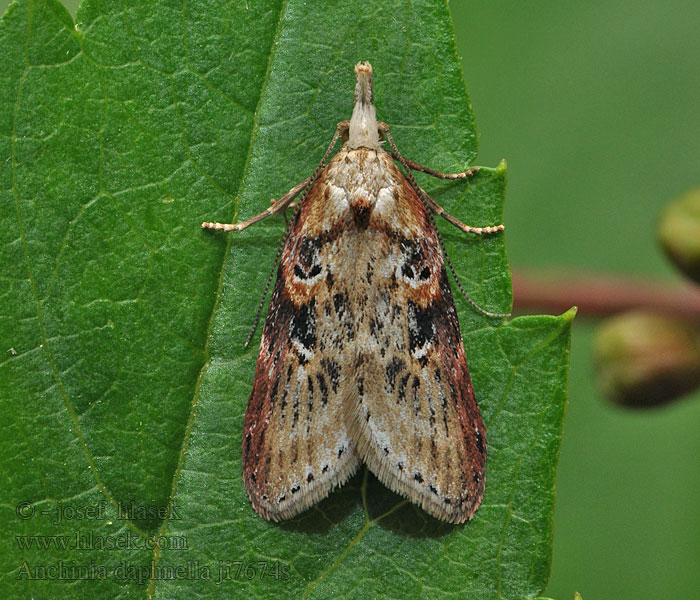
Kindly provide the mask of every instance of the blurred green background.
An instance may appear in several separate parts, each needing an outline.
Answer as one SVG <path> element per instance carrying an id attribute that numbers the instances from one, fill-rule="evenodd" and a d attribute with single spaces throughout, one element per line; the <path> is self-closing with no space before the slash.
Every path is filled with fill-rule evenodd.
<path id="1" fill-rule="evenodd" d="M 480 135 L 479 164 L 494 165 L 502 156 L 508 159 L 508 189 L 506 197 L 507 245 L 512 268 L 574 270 L 626 274 L 672 284 L 681 279 L 655 246 L 655 221 L 663 205 L 700 181 L 700 2 L 673 0 L 663 2 L 620 0 L 581 2 L 550 0 L 528 3 L 512 1 L 461 1 L 451 2 L 459 49 Z M 578 317 L 573 333 L 570 391 L 558 477 L 552 573 L 547 595 L 558 600 L 572 599 L 574 590 L 581 591 L 584 600 L 629 600 L 700 597 L 700 394 L 660 410 L 638 413 L 609 406 L 594 387 L 590 345 L 596 322 Z"/>
<path id="2" fill-rule="evenodd" d="M 479 165 L 495 166 L 503 156 L 508 160 L 509 183 L 506 210 L 508 252 L 513 268 L 618 273 L 673 283 L 681 278 L 664 260 L 654 241 L 655 220 L 664 204 L 700 182 L 700 6 L 696 0 L 578 2 L 550 0 L 536 2 L 455 0 L 451 4 L 460 52 L 480 135 Z M 558 600 L 570 600 L 577 589 L 585 600 L 617 600 L 697 597 L 700 589 L 700 509 L 700 394 L 663 409 L 638 413 L 609 406 L 594 388 L 591 360 L 591 340 L 596 323 L 579 317 L 574 329 L 569 400 L 558 480 L 552 577 L 546 594 Z M 65 0 L 66 5 L 74 16 L 78 0 Z M 1 12 L 9 2 L 0 0 Z"/>

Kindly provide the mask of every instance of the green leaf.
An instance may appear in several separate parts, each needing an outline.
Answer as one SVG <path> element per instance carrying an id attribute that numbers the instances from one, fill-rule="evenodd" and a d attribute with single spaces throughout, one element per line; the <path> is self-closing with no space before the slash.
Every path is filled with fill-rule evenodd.
<path id="1" fill-rule="evenodd" d="M 549 570 L 555 473 L 565 403 L 571 313 L 558 317 L 525 317 L 506 322 L 484 318 L 456 296 L 471 371 L 488 431 L 487 493 L 471 524 L 454 527 L 433 520 L 363 472 L 302 517 L 282 525 L 265 522 L 252 511 L 242 485 L 240 447 L 243 416 L 253 374 L 258 335 L 249 349 L 243 347 L 285 223 L 274 217 L 234 237 L 201 232 L 201 220 L 233 221 L 254 215 L 314 170 L 338 122 L 351 114 L 354 62 L 369 59 L 374 66 L 377 110 L 406 156 L 440 170 L 461 170 L 476 158 L 476 133 L 445 2 L 303 2 L 117 3 L 83 2 L 76 23 L 55 0 L 13 3 L 0 23 L 0 45 L 4 59 L 0 131 L 2 182 L 0 310 L 0 457 L 0 587 L 5 597 L 124 598 L 259 597 L 364 598 L 528 598 L 544 590 Z M 465 290 L 484 308 L 502 312 L 511 304 L 510 282 L 502 235 L 477 239 L 439 225 Z M 462 220 L 478 226 L 501 222 L 506 168 L 483 169 L 469 183 L 420 179 L 435 199 Z"/>

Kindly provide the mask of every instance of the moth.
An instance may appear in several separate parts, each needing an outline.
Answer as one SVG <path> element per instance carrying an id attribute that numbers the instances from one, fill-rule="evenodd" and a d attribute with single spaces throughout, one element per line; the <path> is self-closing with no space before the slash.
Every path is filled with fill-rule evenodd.
<path id="1" fill-rule="evenodd" d="M 203 228 L 237 232 L 269 216 L 281 213 L 300 196 L 282 242 L 277 276 L 264 329 L 251 393 L 245 414 L 242 446 L 243 480 L 254 509 L 265 519 L 278 521 L 292 518 L 321 500 L 352 476 L 363 462 L 385 486 L 409 499 L 430 515 L 452 524 L 470 520 L 484 496 L 486 432 L 475 398 L 442 252 L 443 245 L 432 216 L 437 214 L 468 234 L 491 234 L 503 230 L 503 225 L 480 227 L 467 226 L 442 209 L 416 183 L 411 170 L 419 170 L 443 179 L 467 179 L 476 169 L 445 175 L 404 158 L 398 151 L 386 124 L 377 121 L 373 99 L 372 66 L 366 62 L 355 65 L 354 109 L 350 121 L 341 121 L 317 170 L 257 216 L 238 224 L 203 223 Z M 343 147 L 326 163 L 339 138 Z"/>

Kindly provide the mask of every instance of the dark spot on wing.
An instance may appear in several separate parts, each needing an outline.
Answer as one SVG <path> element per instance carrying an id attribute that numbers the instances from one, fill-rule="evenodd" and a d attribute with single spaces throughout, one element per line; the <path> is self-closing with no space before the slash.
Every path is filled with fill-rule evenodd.
<path id="1" fill-rule="evenodd" d="M 315 300 L 313 297 L 309 302 L 301 305 L 293 316 L 291 326 L 291 335 L 293 339 L 298 341 L 304 347 L 311 350 L 316 346 Z M 301 354 L 299 358 L 302 365 L 308 362 Z"/>
<path id="2" fill-rule="evenodd" d="M 405 362 L 399 358 L 393 357 L 391 361 L 386 367 L 386 371 L 387 379 L 390 389 L 393 393 L 396 383 L 396 378 L 399 373 L 403 372 L 406 367 Z"/>
<path id="3" fill-rule="evenodd" d="M 432 303 L 423 308 L 411 301 L 407 302 L 409 322 L 409 348 L 411 352 L 418 348 L 422 348 L 427 342 L 432 341 L 436 338 L 436 322 L 440 317 L 439 312 L 441 308 L 440 303 Z"/>
<path id="4" fill-rule="evenodd" d="M 304 280 L 313 278 L 321 272 L 321 266 L 317 264 L 312 267 L 308 271 L 304 271 L 301 266 L 297 264 L 294 268 L 294 273 L 297 278 Z"/>
<path id="5" fill-rule="evenodd" d="M 331 359 L 325 358 L 321 360 L 321 365 L 329 377 L 331 383 L 331 387 L 334 394 L 337 393 L 339 382 L 341 370 L 339 364 Z"/>
<path id="6" fill-rule="evenodd" d="M 484 454 L 485 450 L 483 439 L 483 437 L 480 431 L 476 430 L 475 434 L 476 438 L 476 442 L 477 448 L 481 454 Z"/>
<path id="7" fill-rule="evenodd" d="M 328 388 L 324 377 L 322 373 L 317 373 L 316 377 L 319 387 L 321 394 L 321 401 L 323 405 L 327 404 L 328 400 Z"/>
<path id="8" fill-rule="evenodd" d="M 421 282 L 428 280 L 431 276 L 431 269 L 424 251 L 424 246 L 422 242 L 418 240 L 404 238 L 399 240 L 402 257 L 401 273 L 404 278 Z"/>
<path id="9" fill-rule="evenodd" d="M 404 398 L 406 393 L 406 388 L 409 380 L 411 376 L 410 373 L 408 373 L 402 377 L 399 382 L 398 395 L 397 393 L 398 398 Z"/>
<path id="10" fill-rule="evenodd" d="M 333 295 L 333 302 L 335 311 L 337 316 L 342 317 L 346 311 L 347 303 L 347 298 L 346 294 L 337 293 Z"/>
<path id="11" fill-rule="evenodd" d="M 321 273 L 322 268 L 319 259 L 319 250 L 325 241 L 321 238 L 313 238 L 303 237 L 302 239 L 297 262 L 294 267 L 294 273 L 297 278 L 303 280 L 310 279 Z"/>

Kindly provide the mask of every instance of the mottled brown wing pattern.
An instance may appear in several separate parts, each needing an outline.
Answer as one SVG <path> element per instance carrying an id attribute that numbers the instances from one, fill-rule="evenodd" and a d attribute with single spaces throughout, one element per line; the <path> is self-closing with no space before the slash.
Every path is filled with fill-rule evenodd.
<path id="1" fill-rule="evenodd" d="M 268 519 L 279 520 L 291 518 L 325 497 L 354 473 L 358 465 L 358 458 L 345 427 L 342 400 L 348 381 L 343 353 L 354 334 L 352 319 L 342 295 L 334 292 L 334 269 L 327 255 L 333 253 L 343 229 L 338 215 L 328 215 L 327 188 L 323 182 L 314 184 L 292 224 L 282 256 L 261 343 L 253 386 L 245 416 L 243 440 L 243 465 L 245 486 L 256 510 Z"/>
<path id="2" fill-rule="evenodd" d="M 383 193 L 387 204 L 384 211 L 375 210 L 369 218 L 366 230 L 357 234 L 356 273 L 366 273 L 367 285 L 351 297 L 356 330 L 354 353 L 355 386 L 347 388 L 348 429 L 360 457 L 384 484 L 418 504 L 429 514 L 448 522 L 463 522 L 472 516 L 483 496 L 486 447 L 485 428 L 479 412 L 469 374 L 457 316 L 434 224 L 416 194 L 390 160 L 384 160 L 384 167 L 397 184 L 390 186 L 391 198 Z"/>
<path id="3" fill-rule="evenodd" d="M 475 399 L 439 239 L 431 214 L 439 214 L 466 234 L 490 234 L 503 230 L 503 225 L 479 227 L 463 224 L 424 194 L 409 172 L 413 168 L 443 179 L 465 179 L 477 169 L 446 175 L 408 160 L 400 154 L 386 124 L 377 121 L 373 100 L 371 64 L 355 64 L 355 92 L 352 119 L 340 122 L 317 170 L 261 213 L 237 224 L 203 222 L 202 228 L 238 232 L 267 217 L 284 211 L 311 182 L 315 182 L 301 201 L 288 230 L 262 338 L 251 395 L 245 415 L 243 445 L 244 484 L 255 509 L 268 520 L 291 519 L 321 499 L 352 475 L 361 461 L 389 488 L 406 496 L 430 514 L 447 522 L 460 523 L 472 517 L 483 497 L 487 434 Z M 473 308 L 492 318 L 509 315 L 485 311 L 467 297 Z M 324 169 L 339 137 L 345 143 Z M 380 133 L 392 149 L 393 156 L 383 149 Z M 394 157 L 407 170 L 404 176 L 394 163 Z"/>

